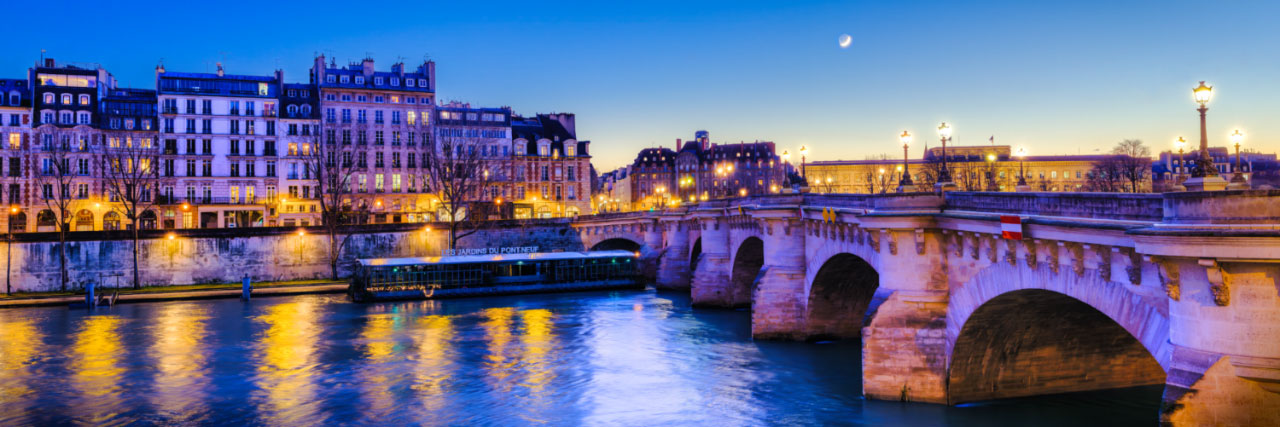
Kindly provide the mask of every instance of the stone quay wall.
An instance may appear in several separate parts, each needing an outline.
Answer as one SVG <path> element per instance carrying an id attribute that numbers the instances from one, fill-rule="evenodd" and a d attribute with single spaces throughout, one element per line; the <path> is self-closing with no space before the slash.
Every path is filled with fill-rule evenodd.
<path id="1" fill-rule="evenodd" d="M 238 282 L 247 274 L 252 281 L 273 281 L 329 278 L 328 258 L 329 238 L 323 227 L 275 227 L 269 228 L 145 231 L 138 243 L 138 260 L 141 284 L 151 286 Z M 427 256 L 439 256 L 448 245 L 448 223 L 384 224 L 353 227 L 339 264 L 339 275 L 346 278 L 357 258 Z M 132 279 L 132 239 L 129 231 L 110 232 L 70 232 L 67 244 L 69 290 L 79 290 L 92 281 L 105 286 L 129 286 Z M 572 230 L 568 220 L 499 221 L 460 240 L 458 248 L 491 248 L 535 245 L 539 251 L 585 251 L 579 235 Z M 8 254 L 0 253 L 0 261 L 9 259 L 7 272 L 15 292 L 55 291 L 59 289 L 59 241 L 56 233 L 15 234 Z"/>

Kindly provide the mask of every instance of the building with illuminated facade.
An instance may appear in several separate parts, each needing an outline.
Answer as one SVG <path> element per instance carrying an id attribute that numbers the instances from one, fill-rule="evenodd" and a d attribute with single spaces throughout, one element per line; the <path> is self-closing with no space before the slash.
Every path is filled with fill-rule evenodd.
<path id="1" fill-rule="evenodd" d="M 275 152 L 278 140 L 278 99 L 283 77 L 281 70 L 270 76 L 226 74 L 219 63 L 216 73 L 167 72 L 161 65 L 156 70 L 160 117 L 159 136 L 165 148 L 161 163 L 175 163 L 175 175 L 168 185 L 174 187 L 173 198 L 166 198 L 166 204 L 178 208 L 174 226 L 178 228 L 230 228 L 267 225 L 268 206 L 274 203 L 279 177 L 267 175 L 267 163 L 276 161 L 264 153 Z"/>
<path id="2" fill-rule="evenodd" d="M 426 61 L 413 70 L 406 69 L 403 63 L 393 64 L 389 71 L 376 71 L 374 60 L 368 58 L 339 68 L 336 63 L 326 64 L 324 55 L 315 58 L 311 72 L 311 82 L 318 89 L 323 143 L 344 157 L 351 156 L 356 169 L 351 197 L 341 203 L 356 210 L 370 212 L 372 222 L 410 222 L 420 220 L 425 210 L 422 203 L 421 159 L 430 151 L 436 87 L 434 62 Z"/>
<path id="3" fill-rule="evenodd" d="M 12 212 L 2 216 L 7 224 L 5 229 L 11 231 L 26 231 L 26 213 L 21 216 L 22 222 L 10 222 L 10 214 L 19 214 L 22 207 L 30 203 L 31 180 L 27 173 L 29 169 L 27 165 L 31 160 L 28 152 L 32 135 L 32 107 L 33 103 L 31 87 L 27 79 L 0 79 L 0 154 L 0 195 Z"/>
<path id="4" fill-rule="evenodd" d="M 514 218 L 544 218 L 566 216 L 575 216 L 592 212 L 589 141 L 577 140 L 575 115 L 568 113 L 552 113 L 523 117 L 517 116 L 512 118 L 511 124 L 513 151 L 512 198 L 514 205 Z"/>
<path id="5" fill-rule="evenodd" d="M 719 198 L 778 193 L 785 187 L 785 166 L 776 153 L 774 142 L 757 141 L 750 143 L 711 143 L 708 131 L 697 131 L 693 140 L 684 142 L 676 140 L 677 151 L 665 148 L 643 149 L 632 164 L 632 207 L 640 209 Z"/>
<path id="6" fill-rule="evenodd" d="M 279 177 L 278 194 L 273 205 L 268 206 L 268 226 L 306 226 L 320 224 L 321 208 L 318 199 L 316 183 L 312 176 L 312 169 L 308 167 L 308 160 L 313 159 L 314 150 L 321 141 L 321 112 L 319 104 L 319 92 L 314 84 L 285 83 L 280 93 L 279 142 L 274 149 L 263 154 L 269 158 L 276 158 L 275 162 L 268 160 L 266 174 Z"/>

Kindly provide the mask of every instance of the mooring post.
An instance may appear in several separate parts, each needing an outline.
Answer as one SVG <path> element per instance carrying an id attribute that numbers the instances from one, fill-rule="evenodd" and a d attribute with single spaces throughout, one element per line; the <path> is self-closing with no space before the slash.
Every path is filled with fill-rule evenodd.
<path id="1" fill-rule="evenodd" d="M 88 308 L 92 308 L 96 306 L 97 301 L 95 295 L 95 283 L 91 281 L 86 284 L 86 304 Z"/>
<path id="2" fill-rule="evenodd" d="M 251 283 L 250 277 L 246 274 L 242 280 L 242 300 L 246 301 L 250 300 L 252 288 Z"/>

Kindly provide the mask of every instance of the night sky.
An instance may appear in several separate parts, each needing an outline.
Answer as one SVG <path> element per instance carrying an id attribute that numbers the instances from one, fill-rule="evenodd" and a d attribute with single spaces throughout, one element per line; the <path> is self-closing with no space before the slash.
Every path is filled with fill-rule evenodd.
<path id="1" fill-rule="evenodd" d="M 579 138 L 592 140 L 597 170 L 605 171 L 629 162 L 639 149 L 690 138 L 697 129 L 710 130 L 713 141 L 774 140 L 782 150 L 809 144 L 814 159 L 860 159 L 880 153 L 901 153 L 895 136 L 905 129 L 917 135 L 913 156 L 918 156 L 924 141 L 937 145 L 935 129 L 942 120 L 953 124 L 957 146 L 996 143 L 1027 147 L 1031 154 L 1081 154 L 1107 149 L 1123 138 L 1139 138 L 1159 152 L 1179 135 L 1198 140 L 1198 123 L 1190 89 L 1203 79 L 1216 88 L 1209 112 L 1210 144 L 1226 145 L 1226 135 L 1238 128 L 1247 134 L 1245 145 L 1267 152 L 1280 151 L 1280 120 L 1275 119 L 1280 98 L 1280 30 L 1274 25 L 1280 2 L 1246 1 L 921 2 L 655 1 L 642 2 L 508 1 L 399 2 L 315 1 L 292 6 L 274 2 L 139 2 L 128 5 L 50 1 L 6 4 L 6 44 L 0 59 L 0 77 L 20 78 L 39 58 L 41 49 L 60 61 L 101 63 L 126 86 L 154 87 L 154 67 L 162 58 L 169 71 L 212 71 L 216 61 L 224 61 L 228 73 L 265 75 L 280 67 L 289 82 L 305 82 L 313 54 L 324 53 L 343 64 L 370 55 L 385 69 L 398 58 L 415 65 L 428 55 L 437 62 L 439 99 L 471 102 L 475 106 L 512 106 L 517 113 L 576 112 Z M 852 45 L 842 50 L 836 42 L 841 34 L 852 35 Z"/>

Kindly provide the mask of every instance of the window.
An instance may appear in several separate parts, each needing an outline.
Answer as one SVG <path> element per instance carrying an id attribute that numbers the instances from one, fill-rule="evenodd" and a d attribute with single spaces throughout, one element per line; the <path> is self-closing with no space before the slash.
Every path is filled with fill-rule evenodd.
<path id="1" fill-rule="evenodd" d="M 413 79 L 406 79 L 406 86 L 410 87 L 414 87 L 415 85 L 415 80 Z"/>
<path id="2" fill-rule="evenodd" d="M 61 97 L 62 104 L 65 105 L 71 105 L 72 103 L 72 96 L 69 94 L 63 94 Z"/>
<path id="3" fill-rule="evenodd" d="M 383 78 L 381 77 L 375 77 L 374 83 L 376 84 L 374 85 L 383 85 Z"/>
<path id="4" fill-rule="evenodd" d="M 85 106 L 89 105 L 90 100 L 90 96 L 86 94 L 82 94 L 80 95 L 79 96 L 79 103 L 80 105 Z"/>
<path id="5" fill-rule="evenodd" d="M 362 76 L 355 76 L 354 80 L 355 82 L 355 84 L 363 85 L 364 83 L 364 77 Z"/>
<path id="6" fill-rule="evenodd" d="M 90 113 L 86 112 L 80 112 L 79 115 L 79 121 L 77 121 L 81 124 L 86 124 L 84 125 L 90 124 Z"/>
<path id="7" fill-rule="evenodd" d="M 342 84 L 346 84 L 349 83 L 349 76 L 343 75 L 341 76 L 340 77 L 340 81 Z"/>
<path id="8" fill-rule="evenodd" d="M 329 83 L 335 83 L 335 76 L 333 75 L 329 75 L 327 76 L 326 77 L 326 82 Z"/>
<path id="9" fill-rule="evenodd" d="M 577 156 L 576 155 L 576 146 L 573 144 L 566 144 L 565 150 L 566 156 L 571 157 Z"/>
<path id="10" fill-rule="evenodd" d="M 425 79 L 418 79 L 418 86 L 420 87 L 424 87 L 424 88 L 428 86 L 427 84 L 427 80 Z M 424 99 L 424 103 L 426 102 L 425 99 L 427 98 L 422 98 Z"/>
<path id="11" fill-rule="evenodd" d="M 45 104 L 53 104 L 55 101 L 55 95 L 52 93 L 47 93 L 49 92 L 45 93 L 44 94 L 43 99 Z"/>
<path id="12" fill-rule="evenodd" d="M 392 77 L 390 80 L 391 85 L 396 86 L 397 86 L 401 83 L 399 83 L 399 78 L 395 77 Z"/>

